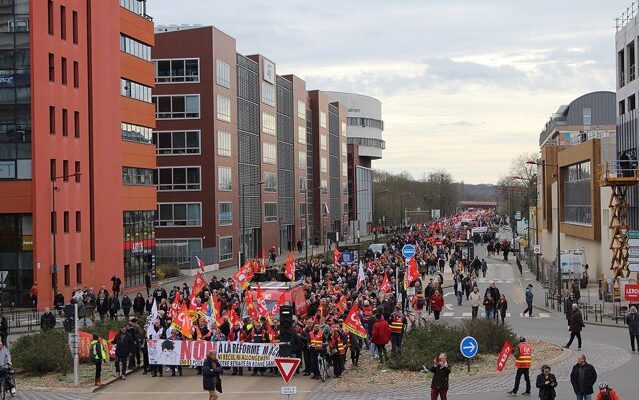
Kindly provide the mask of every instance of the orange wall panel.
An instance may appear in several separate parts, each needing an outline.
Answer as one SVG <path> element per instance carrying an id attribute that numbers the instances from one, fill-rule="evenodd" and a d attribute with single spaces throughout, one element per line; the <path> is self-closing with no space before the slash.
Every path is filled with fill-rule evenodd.
<path id="1" fill-rule="evenodd" d="M 123 156 L 122 160 L 123 166 L 138 167 L 142 168 L 155 169 L 156 165 L 156 154 L 155 147 L 151 145 L 126 141 L 122 141 Z"/>
<path id="2" fill-rule="evenodd" d="M 154 210 L 157 208 L 156 199 L 157 199 L 156 192 L 156 188 L 152 186 L 137 186 L 123 185 L 123 210 Z"/>
<path id="3" fill-rule="evenodd" d="M 153 63 L 131 55 L 127 53 L 122 52 L 121 55 L 122 77 L 145 85 L 150 87 L 154 87 L 154 68 Z"/>
<path id="4" fill-rule="evenodd" d="M 147 103 L 122 96 L 121 99 L 121 112 L 122 121 L 148 127 L 155 127 L 155 109 L 153 104 Z"/>
<path id="5" fill-rule="evenodd" d="M 120 31 L 124 34 L 152 46 L 154 45 L 154 28 L 153 21 L 138 15 L 120 6 Z"/>
<path id="6" fill-rule="evenodd" d="M 31 213 L 33 209 L 32 200 L 32 180 L 19 180 L 17 181 L 8 181 L 0 183 L 0 214 L 5 213 Z"/>

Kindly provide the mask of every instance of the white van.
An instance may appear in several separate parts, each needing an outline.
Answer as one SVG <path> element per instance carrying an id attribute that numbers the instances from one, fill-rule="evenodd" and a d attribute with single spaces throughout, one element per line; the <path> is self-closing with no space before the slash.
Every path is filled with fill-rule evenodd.
<path id="1" fill-rule="evenodd" d="M 369 246 L 369 250 L 373 251 L 376 254 L 380 253 L 381 254 L 385 250 L 386 246 L 385 244 L 378 243 L 374 243 Z"/>

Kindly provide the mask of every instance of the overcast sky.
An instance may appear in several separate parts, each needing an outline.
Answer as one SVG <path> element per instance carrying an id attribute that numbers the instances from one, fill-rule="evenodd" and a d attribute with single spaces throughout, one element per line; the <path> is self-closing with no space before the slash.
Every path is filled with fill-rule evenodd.
<path id="1" fill-rule="evenodd" d="M 192 24 L 213 25 L 237 39 L 239 53 L 247 54 L 261 53 L 276 62 L 278 74 L 294 73 L 307 81 L 307 88 L 363 93 L 382 100 L 386 147 L 382 160 L 373 162 L 374 167 L 395 172 L 408 171 L 416 177 L 435 169 L 446 168 L 456 179 L 471 183 L 495 183 L 508 169 L 511 159 L 521 152 L 537 151 L 539 134 L 546 121 L 558 107 L 587 92 L 598 90 L 614 90 L 615 52 L 614 46 L 615 20 L 630 4 L 631 0 L 518 0 L 393 0 L 327 0 L 312 2 L 301 0 L 278 0 L 272 1 L 150 0 L 148 12 L 158 24 Z"/>

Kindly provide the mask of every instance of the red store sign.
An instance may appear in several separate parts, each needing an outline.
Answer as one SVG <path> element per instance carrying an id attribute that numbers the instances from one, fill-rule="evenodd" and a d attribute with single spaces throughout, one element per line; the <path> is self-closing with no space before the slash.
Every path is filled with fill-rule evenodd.
<path id="1" fill-rule="evenodd" d="M 632 302 L 639 302 L 639 284 L 626 284 L 624 287 L 624 300 Z"/>

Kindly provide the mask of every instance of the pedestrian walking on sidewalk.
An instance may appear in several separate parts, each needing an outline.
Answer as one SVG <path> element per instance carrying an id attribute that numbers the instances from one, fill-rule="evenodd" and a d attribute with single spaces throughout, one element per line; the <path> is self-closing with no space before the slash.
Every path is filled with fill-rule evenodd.
<path id="1" fill-rule="evenodd" d="M 521 337 L 518 346 L 514 350 L 513 354 L 515 358 L 515 365 L 517 369 L 514 388 L 508 394 L 513 396 L 517 394 L 522 376 L 524 377 L 526 388 L 524 395 L 530 395 L 531 391 L 531 387 L 529 374 L 529 370 L 532 364 L 532 346 L 526 342 L 526 337 Z"/>
<path id="2" fill-rule="evenodd" d="M 639 315 L 635 306 L 631 306 L 629 314 L 626 317 L 626 325 L 628 326 L 630 338 L 631 345 L 631 349 L 634 354 L 637 349 L 635 342 L 639 347 Z"/>
<path id="3" fill-rule="evenodd" d="M 569 322 L 569 329 L 571 333 L 569 341 L 565 347 L 565 348 L 569 349 L 576 336 L 578 343 L 578 351 L 581 351 L 582 343 L 581 332 L 583 327 L 585 327 L 583 320 L 581 311 L 578 309 L 578 305 L 573 303 L 571 316 Z"/>
<path id="4" fill-rule="evenodd" d="M 449 388 L 449 377 L 451 370 L 447 363 L 447 357 L 445 353 L 441 353 L 438 357 L 434 359 L 434 363 L 432 367 L 424 367 L 424 372 L 429 371 L 433 373 L 433 377 L 431 383 L 431 400 L 436 400 L 439 398 L 442 400 L 447 400 L 447 392 Z"/>
<path id="5" fill-rule="evenodd" d="M 528 311 L 529 317 L 532 317 L 533 307 L 533 301 L 534 295 L 532 291 L 533 285 L 529 284 L 525 290 L 525 299 L 527 306 L 527 307 L 523 312 L 522 314 L 525 318 L 525 315 Z"/>
<path id="6" fill-rule="evenodd" d="M 209 400 L 218 400 L 218 392 L 222 394 L 222 384 L 220 376 L 223 370 L 222 366 L 217 357 L 217 353 L 215 350 L 211 350 L 204 361 L 202 369 L 203 383 L 203 389 L 209 392 Z"/>
<path id="7" fill-rule="evenodd" d="M 557 385 L 557 381 L 555 375 L 550 373 L 551 367 L 547 365 L 543 365 L 541 368 L 541 373 L 537 376 L 536 381 L 536 386 L 539 390 L 539 400 L 554 400 L 556 397 L 556 393 L 555 388 Z"/>
<path id="8" fill-rule="evenodd" d="M 479 306 L 483 303 L 482 302 L 481 295 L 479 294 L 479 290 L 477 286 L 474 286 L 472 294 L 471 292 L 470 297 L 469 297 L 472 309 L 472 318 L 473 320 L 477 319 Z"/>
<path id="9" fill-rule="evenodd" d="M 570 377 L 571 382 L 577 400 L 592 400 L 593 387 L 597 379 L 597 374 L 595 368 L 591 365 L 587 363 L 585 355 L 582 354 L 577 357 L 577 363 L 573 368 Z"/>
<path id="10" fill-rule="evenodd" d="M 497 308 L 499 315 L 501 319 L 501 324 L 504 325 L 508 307 L 508 303 L 504 294 L 500 294 L 500 296 L 497 302 Z"/>

